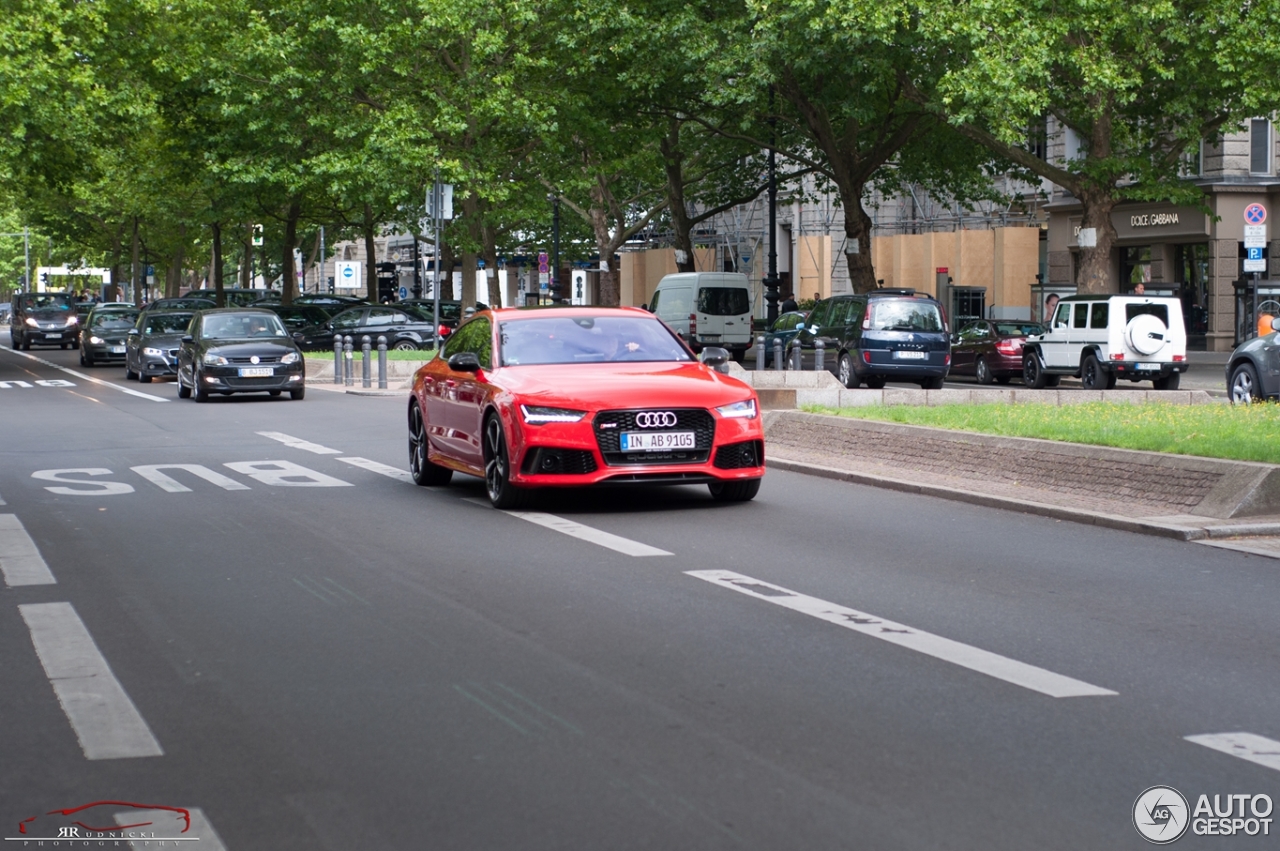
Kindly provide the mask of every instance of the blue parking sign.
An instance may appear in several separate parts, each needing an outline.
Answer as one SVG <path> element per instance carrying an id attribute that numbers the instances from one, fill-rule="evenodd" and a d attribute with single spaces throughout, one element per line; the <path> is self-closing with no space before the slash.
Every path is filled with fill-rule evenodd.
<path id="1" fill-rule="evenodd" d="M 1247 260 L 1263 260 L 1263 248 L 1259 247 L 1251 247 L 1246 249 L 1247 253 Z"/>

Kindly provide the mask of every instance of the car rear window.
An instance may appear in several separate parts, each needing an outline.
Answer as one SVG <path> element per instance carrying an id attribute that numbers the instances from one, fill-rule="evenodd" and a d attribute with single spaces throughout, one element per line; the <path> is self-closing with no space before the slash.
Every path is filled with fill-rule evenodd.
<path id="1" fill-rule="evenodd" d="M 1125 305 L 1126 317 L 1126 322 L 1131 321 L 1137 316 L 1144 314 L 1148 314 L 1158 317 L 1167 327 L 1169 323 L 1167 305 L 1150 303 L 1129 303 Z"/>
<path id="2" fill-rule="evenodd" d="M 1044 326 L 1038 323 L 997 323 L 996 328 L 998 336 L 1027 336 L 1043 334 L 1045 330 Z"/>
<path id="3" fill-rule="evenodd" d="M 750 305 L 748 291 L 741 287 L 706 287 L 698 290 L 698 311 L 709 315 L 726 316 L 746 314 L 750 312 Z"/>
<path id="4" fill-rule="evenodd" d="M 891 330 L 925 332 L 943 332 L 943 321 L 937 304 L 921 299 L 883 299 L 873 301 L 871 306 L 870 327 L 874 330 Z"/>

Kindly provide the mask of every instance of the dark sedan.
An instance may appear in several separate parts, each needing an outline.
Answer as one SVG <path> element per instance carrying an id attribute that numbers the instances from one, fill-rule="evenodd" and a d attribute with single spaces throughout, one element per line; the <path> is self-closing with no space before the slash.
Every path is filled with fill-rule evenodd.
<path id="1" fill-rule="evenodd" d="M 266 392 L 275 397 L 287 390 L 293 400 L 303 399 L 305 394 L 305 367 L 302 354 L 277 316 L 268 310 L 248 308 L 224 308 L 200 312 L 192 322 L 189 334 L 182 337 L 178 355 L 177 376 L 179 398 L 195 397 L 197 402 L 207 402 L 213 392 L 224 395 L 249 392 Z"/>
<path id="2" fill-rule="evenodd" d="M 463 316 L 463 307 L 461 301 L 440 300 L 440 334 L 442 338 L 449 336 L 462 320 Z M 430 299 L 409 299 L 400 301 L 397 305 L 414 311 L 428 321 L 434 320 L 434 301 Z"/>
<path id="3" fill-rule="evenodd" d="M 1280 400 L 1280 316 L 1271 320 L 1272 333 L 1259 336 L 1244 342 L 1233 351 L 1226 367 L 1227 385 L 1232 404 L 1249 404 L 1266 400 Z"/>
<path id="4" fill-rule="evenodd" d="M 217 305 L 212 297 L 201 297 L 187 296 L 183 297 L 162 298 L 154 300 L 146 305 L 147 310 L 190 310 L 211 309 Z"/>
<path id="5" fill-rule="evenodd" d="M 353 347 L 359 350 L 364 336 L 369 336 L 372 346 L 376 348 L 378 336 L 385 336 L 389 349 L 408 350 L 430 347 L 434 339 L 434 324 L 411 307 L 405 308 L 397 304 L 350 308 L 335 315 L 324 324 L 312 326 L 294 333 L 294 338 L 304 350 L 332 350 L 335 336 L 352 336 Z"/>
<path id="6" fill-rule="evenodd" d="M 780 341 L 784 352 L 785 352 L 789 343 L 797 334 L 802 327 L 809 314 L 809 311 L 789 311 L 779 315 L 764 337 L 766 364 L 773 365 L 774 340 Z"/>
<path id="7" fill-rule="evenodd" d="M 136 378 L 143 383 L 149 383 L 155 378 L 176 375 L 178 354 L 181 338 L 185 335 L 194 315 L 194 311 L 155 311 L 149 310 L 144 312 L 128 335 L 126 342 L 125 371 L 128 379 Z"/>
<path id="8" fill-rule="evenodd" d="M 309 329 L 319 326 L 324 326 L 333 315 L 341 311 L 343 307 L 334 305 L 300 304 L 296 303 L 292 305 L 272 304 L 263 304 L 258 306 L 273 312 L 280 317 L 286 328 L 296 339 L 299 333 L 306 334 Z"/>
<path id="9" fill-rule="evenodd" d="M 1032 322 L 987 320 L 977 320 L 967 324 L 952 336 L 951 351 L 952 355 L 951 374 L 974 375 L 980 384 L 1007 383 L 1014 377 L 1021 377 L 1023 370 L 1022 356 L 1024 344 L 1028 336 L 1044 334 L 1045 326 Z"/>
<path id="10" fill-rule="evenodd" d="M 80 362 L 82 366 L 92 367 L 101 362 L 119 362 L 124 360 L 126 355 L 126 334 L 133 328 L 139 312 L 136 308 L 124 310 L 116 309 L 103 309 L 95 307 L 82 324 L 80 336 Z"/>

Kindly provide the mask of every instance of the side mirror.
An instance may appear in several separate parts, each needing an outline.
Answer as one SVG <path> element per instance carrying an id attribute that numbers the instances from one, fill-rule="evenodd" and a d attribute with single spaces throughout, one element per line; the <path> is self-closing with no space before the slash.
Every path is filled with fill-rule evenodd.
<path id="1" fill-rule="evenodd" d="M 136 328 L 132 328 L 127 331 L 127 336 L 136 336 L 140 334 L 139 330 Z"/>
<path id="2" fill-rule="evenodd" d="M 715 367 L 726 363 L 730 358 L 730 354 L 726 349 L 719 347 L 704 347 L 701 357 L 701 360 L 704 365 Z"/>
<path id="3" fill-rule="evenodd" d="M 181 337 L 181 342 L 185 344 L 189 344 L 193 342 L 193 336 L 189 335 L 185 335 Z"/>
<path id="4" fill-rule="evenodd" d="M 481 369 L 481 365 L 476 354 L 469 352 L 459 352 L 449 357 L 448 365 L 451 370 L 458 372 L 477 372 Z"/>
<path id="5" fill-rule="evenodd" d="M 641 307 L 642 309 L 648 311 L 649 307 L 647 303 L 646 304 L 642 304 Z"/>

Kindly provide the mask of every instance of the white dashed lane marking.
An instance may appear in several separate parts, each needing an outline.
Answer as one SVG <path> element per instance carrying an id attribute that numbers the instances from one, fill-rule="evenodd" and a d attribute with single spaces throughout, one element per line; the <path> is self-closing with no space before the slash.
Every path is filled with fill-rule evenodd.
<path id="1" fill-rule="evenodd" d="M 0 516 L 0 571 L 4 576 L 5 584 L 10 587 L 57 584 L 55 579 L 35 544 L 16 515 L 4 514 Z"/>
<path id="2" fill-rule="evenodd" d="M 0 347 L 4 350 L 18 356 L 32 360 L 80 379 L 119 391 L 128 395 L 157 402 L 169 402 L 168 398 L 161 397 L 124 387 L 105 380 L 84 374 L 30 354 L 5 347 Z"/>
<path id="3" fill-rule="evenodd" d="M 731 571 L 722 570 L 686 571 L 690 576 L 894 644 L 925 654 L 1052 697 L 1098 696 L 1118 694 L 1112 691 L 939 636 L 813 597 L 808 596 Z"/>
<path id="4" fill-rule="evenodd" d="M 88 760 L 161 756 L 163 751 L 144 720 L 105 660 L 81 619 L 69 602 L 18 605 L 19 610 L 28 626 L 36 652 L 58 699 L 76 734 Z"/>
<path id="5" fill-rule="evenodd" d="M 331 448 L 283 433 L 270 431 L 263 431 L 256 434 L 279 442 L 289 447 L 323 455 L 335 455 L 342 454 L 341 450 Z"/>
<path id="6" fill-rule="evenodd" d="M 137 832 L 147 833 L 148 838 L 128 842 L 126 847 L 135 848 L 158 847 L 171 847 L 163 840 L 175 840 L 171 846 L 186 851 L 225 851 L 225 847 L 202 810 L 193 807 L 187 808 L 190 820 L 189 826 L 179 813 L 168 810 L 128 810 L 115 813 L 115 821 L 121 828 L 148 823 L 145 827 L 133 828 Z"/>
<path id="7" fill-rule="evenodd" d="M 1233 732 L 1231 733 L 1206 734 L 1187 736 L 1186 740 L 1275 770 L 1280 771 L 1280 742 L 1258 735 L 1245 732 Z"/>
<path id="8" fill-rule="evenodd" d="M 411 474 L 406 470 L 371 460 L 359 457 L 341 457 L 336 460 L 391 478 L 412 483 Z"/>
<path id="9" fill-rule="evenodd" d="M 502 511 L 506 514 L 593 544 L 636 557 L 672 556 L 673 553 L 566 519 L 555 515 L 538 512 L 512 511 Z M 479 499 L 465 498 L 463 501 L 489 508 L 490 502 Z"/>

